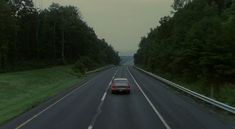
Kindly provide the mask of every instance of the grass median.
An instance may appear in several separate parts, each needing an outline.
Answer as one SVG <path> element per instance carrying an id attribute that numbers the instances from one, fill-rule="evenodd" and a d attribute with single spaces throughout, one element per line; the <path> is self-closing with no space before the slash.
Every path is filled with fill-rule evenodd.
<path id="1" fill-rule="evenodd" d="M 71 66 L 59 66 L 57 67 L 27 71 L 22 72 L 6 73 L 0 74 L 0 125 L 26 111 L 36 106 L 42 102 L 71 87 L 75 84 L 79 83 L 85 77 L 79 77 L 71 70 Z"/>

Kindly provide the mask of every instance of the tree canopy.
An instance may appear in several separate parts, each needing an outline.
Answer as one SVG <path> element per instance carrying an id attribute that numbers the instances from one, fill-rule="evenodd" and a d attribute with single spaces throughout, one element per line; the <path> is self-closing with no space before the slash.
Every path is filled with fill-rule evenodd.
<path id="1" fill-rule="evenodd" d="M 168 16 L 161 18 L 159 26 L 151 30 L 147 37 L 143 37 L 139 45 L 139 49 L 134 56 L 135 60 L 135 64 L 139 65 L 157 73 L 161 73 L 179 76 L 187 79 L 185 80 L 193 81 L 202 79 L 208 82 L 216 85 L 227 82 L 234 83 L 235 71 L 235 9 L 235 1 L 229 0 L 175 0 L 173 6 L 176 11 L 174 12 L 173 16 Z"/>
<path id="2" fill-rule="evenodd" d="M 85 58 L 90 60 L 93 65 L 92 68 L 107 64 L 118 64 L 120 60 L 117 52 L 103 39 L 99 39 L 92 28 L 87 25 L 83 20 L 80 12 L 78 8 L 73 6 L 64 6 L 54 3 L 48 8 L 43 10 L 40 10 L 34 7 L 32 0 L 14 0 L 14 5 L 4 0 L 0 0 L 0 71 L 9 71 L 23 69 L 33 68 L 65 64 L 72 64 Z"/>

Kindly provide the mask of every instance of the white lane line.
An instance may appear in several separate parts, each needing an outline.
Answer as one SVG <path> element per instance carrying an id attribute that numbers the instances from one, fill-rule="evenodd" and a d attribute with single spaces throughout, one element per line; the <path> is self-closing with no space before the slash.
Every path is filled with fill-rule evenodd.
<path id="1" fill-rule="evenodd" d="M 89 126 L 88 129 L 92 129 L 93 127 L 94 126 Z"/>
<path id="2" fill-rule="evenodd" d="M 105 92 L 101 100 L 102 101 L 104 101 L 107 94 L 107 92 Z"/>
<path id="3" fill-rule="evenodd" d="M 160 118 L 161 121 L 164 125 L 166 129 L 172 129 L 170 127 L 159 112 L 150 100 L 140 86 L 137 82 L 136 80 L 131 73 L 128 67 L 128 71 L 131 76 L 133 79 L 135 83 L 143 95 L 146 99 L 147 101 L 150 105 L 154 111 L 156 115 Z"/>
<path id="4" fill-rule="evenodd" d="M 50 105 L 46 108 L 32 117 L 30 118 L 26 121 L 21 124 L 14 129 L 19 129 L 26 125 L 27 124 L 34 119 L 40 115 L 54 106 L 58 103 L 60 102 L 72 94 L 76 91 L 83 87 L 91 81 L 92 80 L 88 81 L 87 82 L 83 84 L 79 87 L 73 90 L 67 94 L 63 97 L 52 104 Z"/>
<path id="5" fill-rule="evenodd" d="M 116 75 L 118 71 L 117 69 L 113 76 L 106 89 L 105 88 L 105 93 L 103 95 L 101 99 L 101 101 L 96 112 L 96 113 L 92 119 L 92 120 L 89 126 L 88 125 L 88 129 L 93 129 L 94 125 L 96 121 L 96 120 L 102 111 L 101 109 L 105 99 L 107 95 L 108 90 L 111 85 L 112 82 Z"/>

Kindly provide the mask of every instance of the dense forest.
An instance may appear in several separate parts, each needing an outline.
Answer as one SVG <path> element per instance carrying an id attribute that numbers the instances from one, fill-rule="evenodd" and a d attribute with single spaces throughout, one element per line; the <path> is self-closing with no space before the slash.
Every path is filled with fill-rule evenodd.
<path id="1" fill-rule="evenodd" d="M 98 39 L 93 29 L 84 22 L 78 8 L 71 6 L 62 6 L 54 3 L 47 9 L 42 10 L 34 7 L 32 0 L 14 0 L 14 3 L 7 0 L 0 0 L 0 72 L 13 71 L 17 70 L 30 69 L 57 65 L 70 64 L 76 64 L 87 69 L 91 69 L 108 64 L 118 64 L 120 60 L 117 52 L 113 49 L 111 45 L 108 45 L 104 39 Z"/>
<path id="2" fill-rule="evenodd" d="M 135 64 L 155 73 L 162 75 L 171 79 L 178 79 L 189 84 L 199 81 L 203 82 L 203 86 L 211 87 L 218 91 L 222 86 L 229 85 L 234 87 L 235 79 L 235 0 L 174 0 L 172 15 L 161 18 L 160 25 L 150 31 L 147 37 L 143 37 L 139 45 L 139 49 L 134 56 L 135 60 Z"/>

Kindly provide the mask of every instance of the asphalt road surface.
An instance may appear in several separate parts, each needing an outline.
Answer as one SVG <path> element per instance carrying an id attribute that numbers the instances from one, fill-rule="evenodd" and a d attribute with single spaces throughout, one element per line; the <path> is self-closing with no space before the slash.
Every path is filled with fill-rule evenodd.
<path id="1" fill-rule="evenodd" d="M 235 121 L 223 117 L 204 105 L 195 101 L 191 98 L 180 93 L 170 88 L 164 84 L 156 80 L 129 66 L 120 66 L 101 72 L 73 90 L 43 104 L 20 116 L 1 127 L 3 129 L 235 129 Z M 109 86 L 112 78 L 123 77 L 128 78 L 131 84 L 131 95 L 121 94 L 111 94 Z"/>

